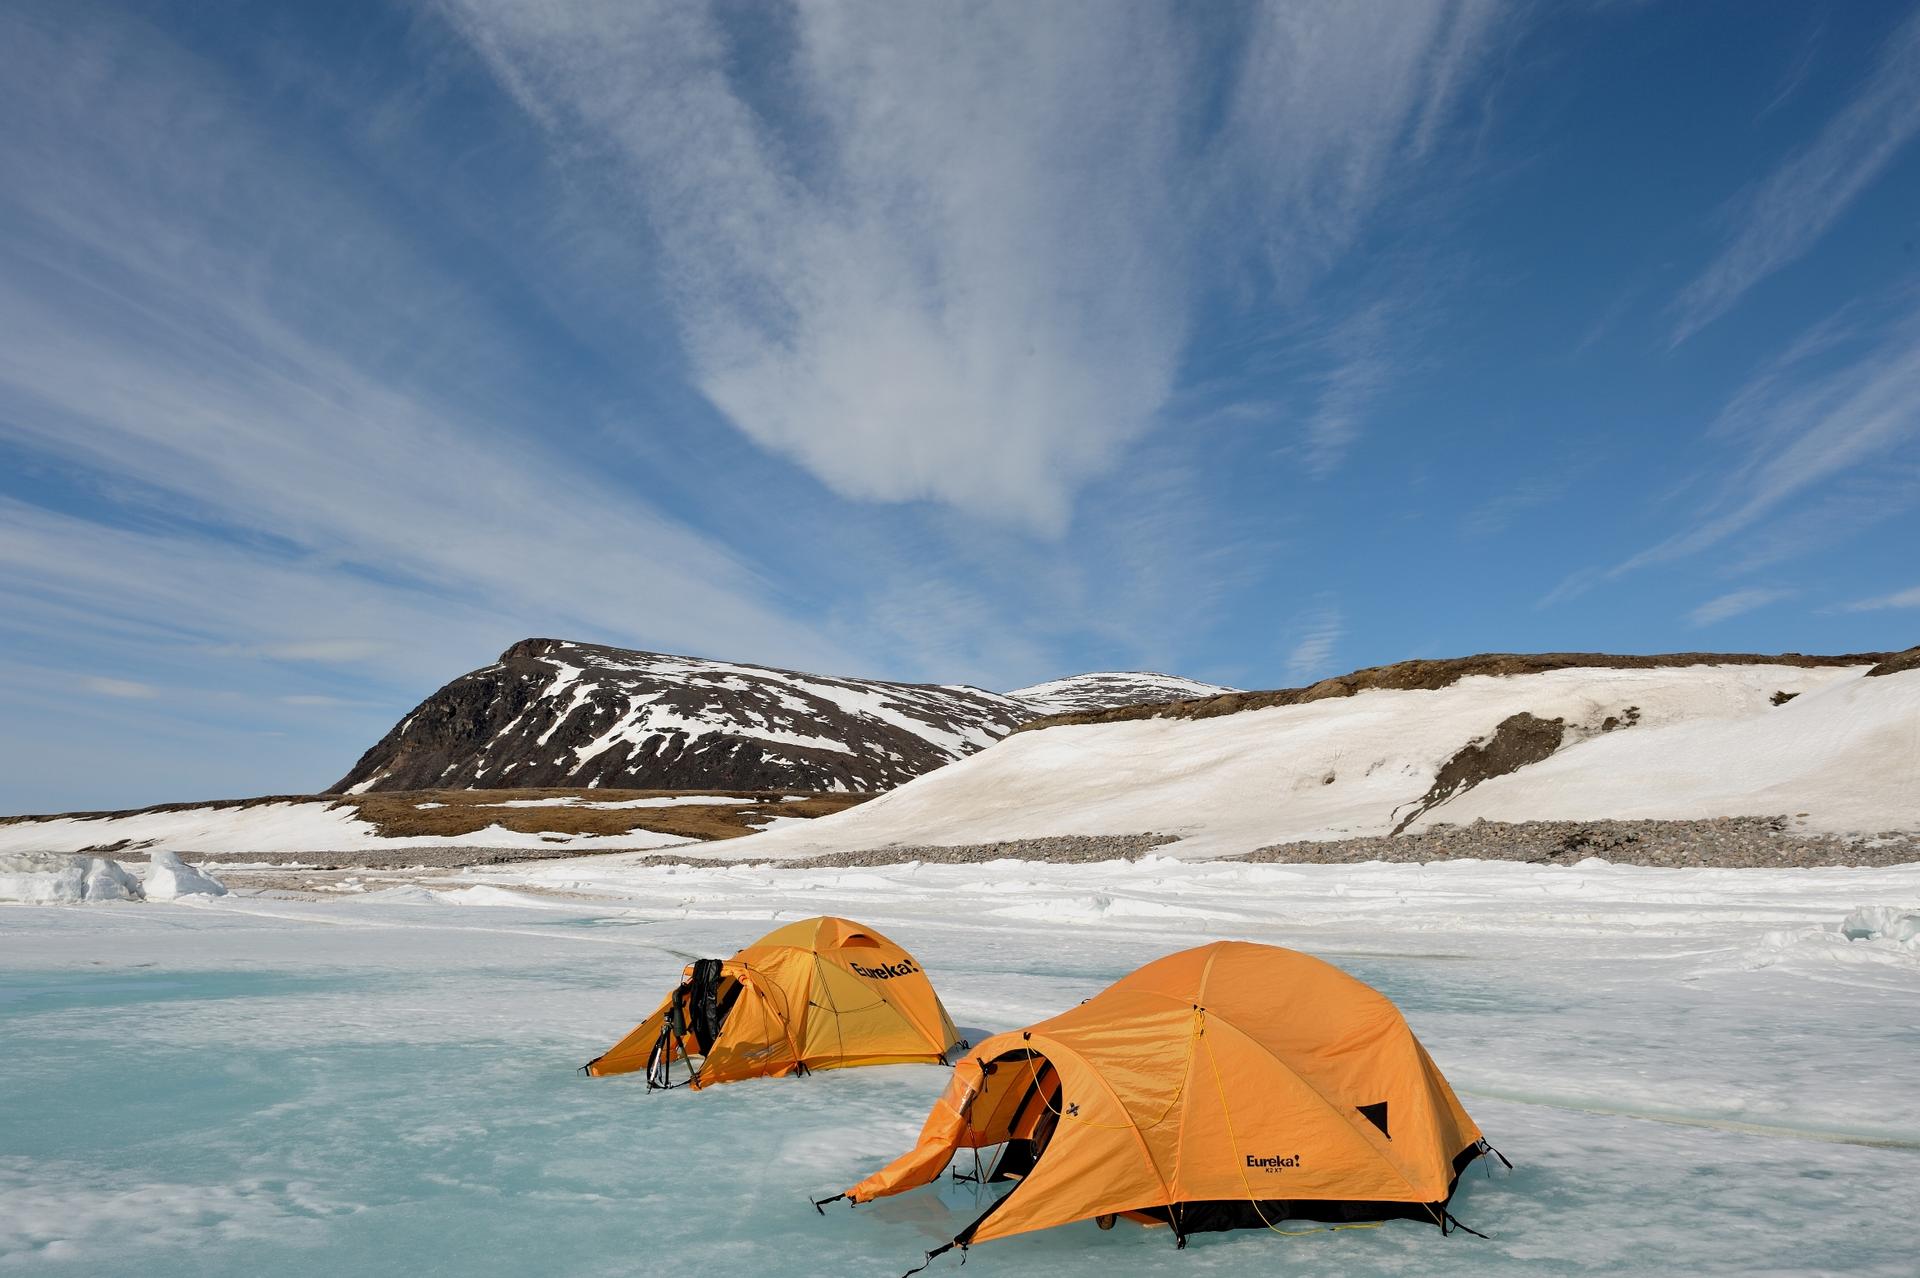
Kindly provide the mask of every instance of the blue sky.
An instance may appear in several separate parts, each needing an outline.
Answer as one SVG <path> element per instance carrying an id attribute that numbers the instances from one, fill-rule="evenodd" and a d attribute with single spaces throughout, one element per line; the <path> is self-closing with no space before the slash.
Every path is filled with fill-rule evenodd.
<path id="1" fill-rule="evenodd" d="M 532 634 L 844 672 L 1005 688 L 1090 668 L 1154 668 L 1250 687 L 1287 686 L 1371 663 L 1490 650 L 1872 650 L 1920 642 L 1920 13 L 1892 4 L 1124 4 L 431 3 L 278 6 L 23 0 L 0 10 L 0 756 L 0 812 L 310 790 L 331 782 L 421 695 Z"/>

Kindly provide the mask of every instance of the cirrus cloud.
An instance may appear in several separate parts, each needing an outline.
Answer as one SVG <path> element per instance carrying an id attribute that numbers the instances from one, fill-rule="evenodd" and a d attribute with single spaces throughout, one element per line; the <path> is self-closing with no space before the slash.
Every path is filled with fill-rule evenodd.
<path id="1" fill-rule="evenodd" d="M 1053 533 L 1065 527 L 1073 492 L 1152 426 L 1175 386 L 1197 299 L 1256 270 L 1295 294 L 1341 257 L 1390 191 L 1426 156 L 1495 34 L 1492 2 L 1269 4 L 1235 17 L 1160 6 L 813 4 L 759 14 L 751 50 L 722 5 L 445 2 L 439 6 L 512 96 L 549 132 L 556 154 L 614 184 L 657 239 L 694 380 L 738 428 L 851 498 L 888 501 L 930 499 Z M 1326 400 L 1303 426 L 1311 471 L 1331 471 L 1359 429 L 1367 397 L 1382 378 L 1380 314 L 1362 314 L 1345 327 L 1351 351 L 1327 378 Z"/>
<path id="2" fill-rule="evenodd" d="M 1785 589 L 1763 588 L 1748 588 L 1720 595 L 1696 607 L 1687 618 L 1693 627 L 1704 627 L 1766 607 L 1791 597 L 1795 592 Z"/>

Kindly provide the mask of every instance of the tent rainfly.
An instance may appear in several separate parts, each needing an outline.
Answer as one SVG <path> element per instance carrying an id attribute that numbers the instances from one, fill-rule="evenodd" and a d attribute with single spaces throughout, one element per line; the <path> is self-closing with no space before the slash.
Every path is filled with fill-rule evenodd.
<path id="1" fill-rule="evenodd" d="M 696 1089 L 718 1083 L 862 1065 L 905 1063 L 947 1064 L 946 1051 L 959 1040 L 953 1024 L 921 966 L 910 954 L 875 930 L 842 918 L 818 917 L 783 926 L 726 960 L 697 959 L 655 1012 L 601 1056 L 582 1068 L 593 1077 L 645 1070 L 650 1089 L 689 1085 Z M 687 1076 L 676 1084 L 670 1075 L 674 1061 L 685 1061 Z"/>
<path id="2" fill-rule="evenodd" d="M 1014 1185 L 930 1259 L 951 1248 L 1090 1218 L 1108 1229 L 1121 1217 L 1170 1228 L 1180 1247 L 1195 1232 L 1250 1227 L 1291 1234 L 1290 1220 L 1352 1229 L 1399 1217 L 1458 1227 L 1447 1209 L 1461 1170 L 1491 1150 L 1393 1003 L 1328 963 L 1288 949 L 1242 942 L 1218 942 L 1158 959 L 1060 1016 L 982 1041 L 962 1062 L 924 1124 L 917 1147 L 840 1195 L 857 1204 L 924 1185 L 938 1176 L 959 1149 L 1001 1148 L 982 1178 Z"/>

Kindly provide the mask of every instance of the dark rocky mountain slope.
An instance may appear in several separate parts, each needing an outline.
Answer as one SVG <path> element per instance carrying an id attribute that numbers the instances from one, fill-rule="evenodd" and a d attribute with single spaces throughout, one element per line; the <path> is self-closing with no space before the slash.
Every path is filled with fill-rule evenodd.
<path id="1" fill-rule="evenodd" d="M 361 758 L 331 792 L 480 788 L 574 787 L 879 792 L 978 750 L 1039 714 L 1230 691 L 1159 675 L 1092 674 L 1038 685 L 1031 698 L 959 685 L 923 685 L 827 676 L 549 639 L 527 639 L 508 649 L 496 663 L 460 677 L 425 700 Z"/>

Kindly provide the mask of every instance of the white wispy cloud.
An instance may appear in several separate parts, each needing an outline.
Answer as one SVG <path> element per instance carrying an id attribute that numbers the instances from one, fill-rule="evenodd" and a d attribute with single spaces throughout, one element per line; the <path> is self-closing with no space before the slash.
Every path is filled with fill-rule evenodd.
<path id="1" fill-rule="evenodd" d="M 1248 15 L 1223 123 L 1201 118 L 1221 74 L 1185 11 L 1163 6 L 819 4 L 792 10 L 792 40 L 756 78 L 785 85 L 776 125 L 744 84 L 722 11 L 705 5 L 504 4 L 450 0 L 441 6 L 512 94 L 551 132 L 558 153 L 617 176 L 669 259 L 679 324 L 700 388 L 752 439 L 799 462 L 847 497 L 896 501 L 929 497 L 1052 532 L 1064 527 L 1072 494 L 1150 427 L 1174 384 L 1195 299 L 1252 261 L 1295 290 L 1339 259 L 1381 200 L 1431 147 L 1495 29 L 1490 2 L 1260 5 Z M 1380 371 L 1363 350 L 1337 370 L 1307 431 L 1316 468 L 1336 465 Z"/>
<path id="2" fill-rule="evenodd" d="M 1726 312 L 1754 285 L 1807 252 L 1875 181 L 1920 129 L 1920 13 L 1904 21 L 1888 38 L 1874 66 L 1848 104 L 1809 142 L 1731 205 L 1725 215 L 1734 232 L 1722 251 L 1681 293 L 1674 304 L 1673 343 L 1678 344 Z"/>
<path id="3" fill-rule="evenodd" d="M 1741 450 L 1726 463 L 1707 496 L 1685 505 L 1694 512 L 1680 530 L 1607 571 L 1614 577 L 1650 564 L 1678 559 L 1718 546 L 1770 519 L 1784 506 L 1871 462 L 1897 477 L 1914 475 L 1912 452 L 1920 439 L 1920 309 L 1907 300 L 1907 310 L 1858 331 L 1820 324 L 1734 394 L 1709 434 Z"/>
<path id="4" fill-rule="evenodd" d="M 1277 423 L 1321 472 L 1342 464 L 1385 385 L 1398 312 L 1377 298 L 1322 310 L 1296 304 L 1424 172 L 1458 177 L 1437 159 L 1501 24 L 1483 0 L 1293 5 L 1198 17 L 1186 7 L 808 5 L 775 15 L 750 58 L 737 44 L 738 6 L 426 3 L 406 54 L 336 68 L 291 52 L 272 101 L 128 10 L 28 1 L 0 20 L 0 444 L 58 479 L 45 501 L 0 501 L 0 637 L 161 691 L 159 698 L 77 697 L 105 735 L 165 732 L 161 707 L 220 736 L 277 729 L 294 708 L 408 699 L 527 634 L 548 633 L 842 671 L 1025 682 L 1056 675 L 1060 647 L 1087 641 L 1123 665 L 1177 666 L 1185 644 L 1259 568 L 1261 545 L 1208 509 L 1220 480 L 1156 435 L 1201 297 L 1240 287 L 1287 293 L 1315 368 Z M 426 118 L 475 106 L 472 48 L 539 130 L 494 107 L 485 152 L 456 152 Z M 606 391 L 567 395 L 582 379 L 555 332 L 616 370 Z M 0 690 L 50 725 L 69 712 L 24 675 Z M 740 428 L 738 438 L 673 380 L 683 355 L 697 388 Z M 324 784 L 337 743 L 312 735 L 301 766 Z M 671 383 L 667 409 L 621 402 L 640 384 Z"/>
<path id="5" fill-rule="evenodd" d="M 1793 596 L 1794 591 L 1774 588 L 1748 588 L 1721 595 L 1705 602 L 1691 611 L 1687 617 L 1693 627 L 1703 627 L 1772 605 Z"/>
<path id="6" fill-rule="evenodd" d="M 151 30 L 90 14 L 69 24 L 0 17 L 5 73 L 0 76 L 0 217 L 7 227 L 0 297 L 0 439 L 85 474 L 139 519 L 74 525 L 57 540 L 30 513 L 11 507 L 6 589 L 19 625 L 85 611 L 66 583 L 116 577 L 115 612 L 144 599 L 151 627 L 192 634 L 203 650 L 331 664 L 367 661 L 436 614 L 484 618 L 470 633 L 496 639 L 533 625 L 663 647 L 777 655 L 831 669 L 853 663 L 844 649 L 781 607 L 774 587 L 731 547 L 695 532 L 539 429 L 541 405 L 517 401 L 499 372 L 520 363 L 509 333 L 487 300 L 436 267 L 432 253 L 366 203 L 364 181 L 321 149 L 265 133 L 222 78 Z M 174 527 L 165 555 L 129 525 Z M 216 614 L 230 623 L 223 635 L 202 624 Z M 301 591 L 338 609 L 305 607 Z"/>
<path id="7" fill-rule="evenodd" d="M 1344 319 L 1328 337 L 1326 344 L 1330 360 L 1321 378 L 1317 400 L 1304 426 L 1303 461 L 1309 474 L 1324 476 L 1336 469 L 1360 433 L 1369 410 L 1394 377 L 1395 371 L 1388 349 L 1386 305 L 1377 302 Z"/>
<path id="8" fill-rule="evenodd" d="M 1338 607 L 1325 605 L 1307 614 L 1298 625 L 1298 636 L 1286 657 L 1285 674 L 1290 683 L 1301 684 L 1324 677 L 1330 673 L 1329 666 L 1340 642 L 1346 632 L 1344 616 Z"/>
<path id="9" fill-rule="evenodd" d="M 1366 227 L 1380 197 L 1403 181 L 1401 170 L 1432 150 L 1470 80 L 1502 38 L 1519 29 L 1512 13 L 1490 0 L 1449 3 L 1339 2 L 1325 3 L 1267 3 L 1254 7 L 1232 103 L 1232 120 L 1215 153 L 1222 186 L 1261 226 L 1270 269 L 1281 284 L 1302 287 L 1338 259 Z"/>
<path id="10" fill-rule="evenodd" d="M 391 654 L 401 643 L 396 637 L 363 637 L 346 636 L 282 640 L 251 645 L 223 644 L 213 647 L 208 654 L 219 657 L 237 657 L 286 662 L 309 662 L 327 664 L 349 664 L 373 661 Z"/>
<path id="11" fill-rule="evenodd" d="M 1757 522 L 1738 538 L 1738 551 L 1725 559 L 1728 571 L 1735 575 L 1752 575 L 1781 562 L 1818 554 L 1880 526 L 1895 524 L 1920 505 L 1920 457 L 1882 456 L 1875 464 L 1855 467 L 1788 509 Z"/>
<path id="12" fill-rule="evenodd" d="M 1894 592 L 1886 595 L 1856 601 L 1845 606 L 1845 611 L 1873 611 L 1891 609 L 1920 608 L 1920 585 L 1911 588 Z"/>
<path id="13" fill-rule="evenodd" d="M 333 570 L 331 564 L 307 554 L 263 554 L 245 546 L 213 544 L 187 533 L 117 529 L 0 498 L 0 582 L 9 604 L 0 615 L 0 636 L 27 648 L 68 647 L 101 664 L 134 658 L 166 671 L 174 681 L 243 680 L 258 661 L 286 660 L 271 653 L 316 651 L 308 660 L 337 664 L 360 661 L 358 641 L 346 639 L 344 655 L 312 637 L 344 633 L 385 633 L 399 638 L 397 649 L 382 655 L 378 675 L 399 686 L 430 687 L 465 666 L 478 663 L 530 628 L 528 615 Z"/>
<path id="14" fill-rule="evenodd" d="M 1554 504 L 1563 498 L 1572 482 L 1567 478 L 1543 477 L 1526 480 L 1474 507 L 1462 518 L 1462 531 L 1467 537 L 1482 538 L 1493 536 L 1504 531 L 1517 519 L 1528 513 Z"/>
<path id="15" fill-rule="evenodd" d="M 108 697 L 135 699 L 152 699 L 160 696 L 160 690 L 148 684 L 136 681 L 109 677 L 88 675 L 79 677 L 76 681 L 78 687 L 85 692 Z"/>

